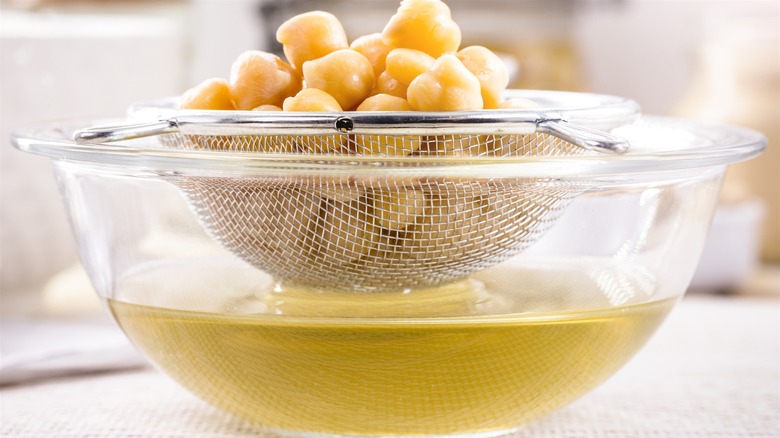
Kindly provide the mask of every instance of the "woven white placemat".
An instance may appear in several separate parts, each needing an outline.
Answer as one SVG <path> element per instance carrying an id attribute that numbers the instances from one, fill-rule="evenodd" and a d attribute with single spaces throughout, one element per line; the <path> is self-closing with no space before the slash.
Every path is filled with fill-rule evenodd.
<path id="1" fill-rule="evenodd" d="M 639 438 L 694 437 L 699 438 L 780 437 L 780 301 L 776 298 L 723 297 L 697 295 L 685 298 L 654 338 L 623 370 L 598 389 L 571 405 L 529 425 L 515 436 L 519 438 Z M 139 371 L 65 378 L 31 384 L 0 388 L 0 434 L 4 437 L 94 437 L 99 438 L 190 437 L 232 438 L 270 435 L 217 410 L 190 395 L 166 377 L 151 369 Z"/>

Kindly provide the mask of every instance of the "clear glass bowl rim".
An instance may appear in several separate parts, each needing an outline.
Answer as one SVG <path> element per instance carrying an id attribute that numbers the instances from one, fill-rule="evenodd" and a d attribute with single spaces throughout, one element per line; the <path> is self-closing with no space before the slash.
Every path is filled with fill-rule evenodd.
<path id="1" fill-rule="evenodd" d="M 605 154 L 558 157 L 528 156 L 506 157 L 373 157 L 369 156 L 278 154 L 179 150 L 134 145 L 134 141 L 118 144 L 103 143 L 94 145 L 79 144 L 69 139 L 73 130 L 98 123 L 93 119 L 79 119 L 20 128 L 12 134 L 12 144 L 23 151 L 48 157 L 54 160 L 84 163 L 114 171 L 193 174 L 235 176 L 338 174 L 351 175 L 390 176 L 398 175 L 419 176 L 455 175 L 468 177 L 475 176 L 538 177 L 552 178 L 636 174 L 720 166 L 747 160 L 759 155 L 766 147 L 767 139 L 759 132 L 741 127 L 700 123 L 671 118 L 646 116 L 627 129 L 637 126 L 658 131 L 671 130 L 696 139 L 696 147 L 668 150 L 628 152 L 622 155 Z"/>

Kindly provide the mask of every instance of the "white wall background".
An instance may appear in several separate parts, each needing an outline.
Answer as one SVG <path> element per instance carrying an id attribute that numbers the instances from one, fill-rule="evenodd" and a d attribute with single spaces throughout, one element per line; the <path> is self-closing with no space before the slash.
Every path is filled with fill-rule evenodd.
<path id="1" fill-rule="evenodd" d="M 780 39 L 780 2 L 768 0 L 633 0 L 612 8 L 599 7 L 587 8 L 578 16 L 576 33 L 590 86 L 595 91 L 621 95 L 638 100 L 646 113 L 667 114 L 673 110 L 684 94 L 693 86 L 692 81 L 696 80 L 702 44 L 718 35 L 729 22 L 754 17 L 767 17 L 776 24 L 775 33 Z M 780 46 L 776 55 L 780 58 Z"/>

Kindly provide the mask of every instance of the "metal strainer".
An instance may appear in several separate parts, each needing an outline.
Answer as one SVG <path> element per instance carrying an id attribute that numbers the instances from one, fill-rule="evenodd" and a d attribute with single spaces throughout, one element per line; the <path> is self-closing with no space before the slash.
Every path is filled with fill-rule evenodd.
<path id="1" fill-rule="evenodd" d="M 627 143 L 605 132 L 567 122 L 564 113 L 544 110 L 509 110 L 453 113 L 283 113 L 188 111 L 159 114 L 160 120 L 132 125 L 90 128 L 73 135 L 78 142 L 113 141 L 160 134 L 160 142 L 167 147 L 215 151 L 267 154 L 268 160 L 293 154 L 305 155 L 300 172 L 269 176 L 166 175 L 167 179 L 181 189 L 207 232 L 240 258 L 284 282 L 324 289 L 367 291 L 433 286 L 454 281 L 496 264 L 524 250 L 552 226 L 572 199 L 593 187 L 593 182 L 545 178 L 441 175 L 349 176 L 305 172 L 310 154 L 351 157 L 404 155 L 441 162 L 479 157 L 554 156 L 625 152 Z M 617 126 L 633 119 L 635 107 L 630 105 L 607 122 Z M 383 166 L 404 166 L 404 158 L 387 159 Z"/>

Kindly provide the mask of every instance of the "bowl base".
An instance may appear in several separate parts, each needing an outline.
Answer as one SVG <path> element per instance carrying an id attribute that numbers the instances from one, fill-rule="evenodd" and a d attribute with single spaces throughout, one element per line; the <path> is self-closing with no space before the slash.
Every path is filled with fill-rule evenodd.
<path id="1" fill-rule="evenodd" d="M 403 435 L 390 435 L 378 434 L 374 435 L 354 434 L 340 434 L 300 431 L 270 428 L 263 427 L 262 430 L 273 437 L 286 438 L 378 438 L 382 437 L 413 438 L 489 438 L 505 436 L 512 434 L 522 429 L 522 426 L 512 428 L 472 433 L 467 432 L 448 434 L 425 434 Z"/>

